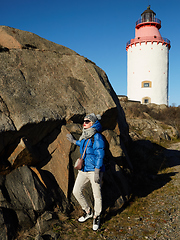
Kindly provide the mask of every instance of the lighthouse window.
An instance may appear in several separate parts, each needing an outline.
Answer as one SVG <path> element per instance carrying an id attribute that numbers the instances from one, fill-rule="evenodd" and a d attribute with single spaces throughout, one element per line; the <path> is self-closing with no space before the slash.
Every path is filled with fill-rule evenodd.
<path id="1" fill-rule="evenodd" d="M 151 98 L 146 96 L 147 97 L 142 98 L 142 103 L 145 104 L 151 103 Z"/>
<path id="2" fill-rule="evenodd" d="M 144 83 L 144 87 L 149 87 L 149 83 Z"/>
<path id="3" fill-rule="evenodd" d="M 141 87 L 144 88 L 151 88 L 152 86 L 152 82 L 148 80 L 144 80 L 146 81 L 142 81 Z"/>

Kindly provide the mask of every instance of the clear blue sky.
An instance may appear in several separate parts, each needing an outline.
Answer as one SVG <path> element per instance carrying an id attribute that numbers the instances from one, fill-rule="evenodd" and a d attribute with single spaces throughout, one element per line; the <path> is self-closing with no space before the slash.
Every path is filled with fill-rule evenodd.
<path id="1" fill-rule="evenodd" d="M 1 4 L 0 25 L 4 25 L 31 32 L 51 41 L 65 46 L 75 51 L 79 54 L 86 57 L 94 62 L 105 71 L 113 88 L 118 95 L 127 95 L 127 63 L 126 42 L 135 37 L 135 23 L 140 17 L 142 12 L 150 5 L 152 10 L 156 13 L 156 17 L 160 19 L 162 24 L 160 31 L 162 37 L 168 38 L 171 42 L 171 48 L 169 54 L 170 65 L 169 76 L 169 104 L 177 106 L 180 105 L 180 40 L 180 19 L 179 17 L 180 1 L 176 0 L 166 1 L 168 0 L 130 0 L 126 1 L 116 0 L 50 0 L 2 0 Z"/>

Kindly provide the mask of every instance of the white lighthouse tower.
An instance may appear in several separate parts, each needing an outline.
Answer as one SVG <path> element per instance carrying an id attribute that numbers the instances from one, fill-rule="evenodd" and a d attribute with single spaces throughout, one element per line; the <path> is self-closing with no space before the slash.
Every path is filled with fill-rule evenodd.
<path id="1" fill-rule="evenodd" d="M 159 30 L 161 27 L 161 21 L 155 17 L 157 15 L 150 9 L 150 6 L 141 14 L 141 18 L 136 22 L 135 33 L 135 38 L 130 40 L 126 45 L 127 55 L 127 95 L 129 100 L 139 101 L 142 103 L 149 103 L 164 104 L 168 105 L 168 86 L 169 64 L 169 56 L 170 42 L 167 38 L 162 38 Z"/>

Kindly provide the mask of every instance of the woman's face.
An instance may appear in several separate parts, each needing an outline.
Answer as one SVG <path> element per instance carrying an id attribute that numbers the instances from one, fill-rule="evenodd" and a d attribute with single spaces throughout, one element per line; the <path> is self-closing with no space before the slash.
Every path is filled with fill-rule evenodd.
<path id="1" fill-rule="evenodd" d="M 86 119 L 84 119 L 84 124 L 83 125 L 84 129 L 90 128 L 92 126 L 92 122 L 90 120 Z"/>

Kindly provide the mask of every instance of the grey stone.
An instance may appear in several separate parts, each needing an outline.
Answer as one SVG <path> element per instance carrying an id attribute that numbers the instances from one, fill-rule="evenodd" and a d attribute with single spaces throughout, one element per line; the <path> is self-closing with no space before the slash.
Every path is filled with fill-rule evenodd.
<path id="1" fill-rule="evenodd" d="M 46 232 L 48 230 L 49 230 L 52 223 L 53 217 L 53 213 L 48 211 L 44 212 L 37 220 L 37 222 L 35 226 L 35 227 L 37 231 L 38 232 L 42 234 Z"/>
<path id="2" fill-rule="evenodd" d="M 50 202 L 50 200 L 47 194 L 47 190 L 39 181 L 39 180 L 27 166 L 23 166 L 16 169 L 6 176 L 5 186 L 8 192 L 10 199 L 11 199 L 11 203 L 14 207 L 14 209 L 20 210 L 24 209 L 31 210 L 39 212 L 43 212 L 43 211 L 47 206 L 49 200 Z"/>

